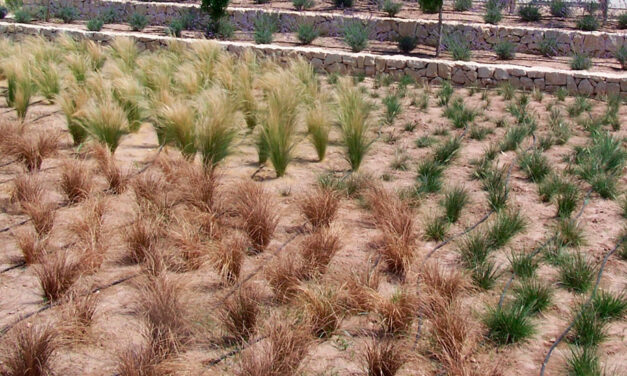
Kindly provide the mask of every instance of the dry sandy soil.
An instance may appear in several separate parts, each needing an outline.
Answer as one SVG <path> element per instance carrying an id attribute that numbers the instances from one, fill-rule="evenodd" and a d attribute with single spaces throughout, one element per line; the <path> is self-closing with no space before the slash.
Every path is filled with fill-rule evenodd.
<path id="1" fill-rule="evenodd" d="M 104 194 L 106 208 L 103 243 L 104 261 L 98 272 L 81 277 L 75 284 L 75 289 L 84 292 L 126 277 L 133 279 L 99 291 L 96 315 L 92 325 L 59 350 L 53 358 L 53 370 L 60 375 L 114 375 L 119 350 L 140 341 L 141 321 L 134 312 L 141 267 L 119 262 L 125 253 L 124 230 L 134 219 L 134 194 L 130 189 L 121 195 Z M 269 193 L 280 223 L 266 252 L 245 257 L 240 279 L 252 275 L 251 281 L 261 292 L 261 322 L 273 312 L 294 309 L 275 301 L 262 272 L 254 274 L 259 267 L 269 267 L 274 254 L 286 241 L 291 240 L 280 254 L 297 252 L 303 235 L 298 232 L 305 223 L 297 207 L 298 198 L 316 186 L 317 177 L 328 172 L 344 177 L 349 171 L 337 130 L 332 130 L 327 159 L 317 163 L 314 149 L 304 138 L 295 149 L 295 156 L 284 177 L 276 179 L 270 165 L 259 169 L 253 141 L 242 130 L 234 153 L 219 166 L 220 184 L 218 201 L 226 201 L 235 183 L 253 178 Z M 433 147 L 418 148 L 415 142 L 419 137 L 447 132 L 449 136 L 435 135 L 436 145 L 463 130 L 454 129 L 435 102 L 436 87 L 431 91 L 429 108 L 423 113 L 409 102 L 425 89 L 410 86 L 402 102 L 402 112 L 392 125 L 381 125 L 378 135 L 360 170 L 360 174 L 392 191 L 415 186 L 417 164 L 431 154 Z M 224 284 L 210 263 L 204 263 L 197 270 L 168 272 L 169 277 L 184 284 L 189 300 L 187 306 L 196 328 L 194 339 L 173 361 L 177 374 L 204 375 L 230 375 L 237 369 L 241 355 L 232 356 L 211 367 L 208 362 L 236 348 L 225 340 L 225 334 L 215 315 L 216 306 L 233 287 Z M 554 204 L 540 201 L 537 187 L 516 164 L 516 152 L 510 151 L 497 155 L 498 165 L 514 164 L 511 170 L 509 206 L 526 217 L 527 228 L 494 254 L 504 272 L 492 290 L 471 289 L 462 295 L 468 321 L 483 334 L 486 330 L 481 322 L 487 307 L 495 305 L 510 273 L 507 258 L 510 250 L 530 250 L 549 237 L 556 222 Z M 472 356 L 472 362 L 496 365 L 503 375 L 536 375 L 549 346 L 569 323 L 572 309 L 584 297 L 559 286 L 557 268 L 542 262 L 537 277 L 554 288 L 555 295 L 550 308 L 532 319 L 537 332 L 525 343 L 499 347 L 482 338 Z M 470 204 L 464 208 L 460 220 L 448 230 L 449 236 L 459 233 L 490 211 L 479 181 L 472 179 L 471 160 L 479 158 L 490 143 L 499 143 L 506 130 L 495 126 L 497 120 L 510 117 L 505 110 L 507 103 L 494 91 L 489 92 L 490 104 L 481 99 L 481 92 L 470 94 L 468 89 L 456 89 L 455 95 L 462 97 L 466 105 L 482 111 L 474 124 L 493 130 L 481 141 L 464 137 L 459 155 L 444 172 L 444 187 L 465 186 L 470 195 Z M 313 341 L 301 366 L 302 375 L 351 375 L 363 373 L 364 363 L 360 355 L 367 339 L 378 325 L 374 314 L 347 315 L 332 337 Z M 343 197 L 333 227 L 341 231 L 342 247 L 332 260 L 323 280 L 343 280 L 349 272 L 364 270 L 376 255 L 375 245 L 379 235 L 371 214 L 361 200 Z M 597 264 L 615 244 L 625 223 L 618 200 L 604 200 L 593 193 L 579 220 L 586 241 L 580 250 Z M 23 315 L 36 311 L 44 302 L 34 266 L 26 266 L 0 273 L 0 327 L 11 325 Z M 26 218 L 10 201 L 13 179 L 24 172 L 20 165 L 0 155 L 0 228 L 12 227 L 0 235 L 0 270 L 8 269 L 20 255 L 13 234 L 32 225 L 15 225 Z M 32 127 L 63 133 L 63 144 L 58 156 L 44 160 L 41 172 L 55 201 L 61 204 L 64 199 L 58 186 L 60 164 L 64 159 L 76 157 L 59 105 L 41 103 L 37 97 L 26 118 Z M 158 154 L 157 138 L 150 124 L 143 124 L 138 132 L 125 136 L 115 155 L 118 162 L 135 173 L 148 162 L 145 174 L 158 170 L 158 163 L 150 164 L 155 158 L 178 157 L 175 149 L 166 148 Z M 406 340 L 413 353 L 398 375 L 442 375 L 442 366 L 428 353 L 432 345 L 428 323 L 422 329 L 422 335 L 413 349 L 413 340 L 419 322 L 415 319 Z M 610 372 L 627 369 L 626 320 L 617 320 L 608 325 L 607 340 L 598 347 L 601 360 Z M 443 193 L 428 194 L 416 203 L 415 212 L 420 237 L 413 270 L 405 283 L 413 290 L 421 259 L 439 243 L 423 239 L 424 223 L 442 210 L 438 203 Z M 69 225 L 82 217 L 87 204 L 81 203 L 57 209 L 50 242 L 59 248 L 76 240 Z M 566 119 L 572 125 L 573 135 L 565 145 L 551 147 L 545 153 L 555 170 L 563 170 L 575 146 L 587 144 L 589 134 L 573 119 Z M 601 288 L 617 292 L 624 291 L 627 286 L 627 262 L 616 256 L 610 258 L 601 282 Z M 443 268 L 463 271 L 457 249 L 459 238 L 437 250 L 431 258 Z M 538 120 L 537 137 L 547 133 L 547 104 L 557 100 L 545 94 L 541 102 L 532 100 L 530 106 Z M 37 314 L 27 322 L 34 323 L 52 322 L 59 326 L 66 321 L 65 304 Z M 375 88 L 374 80 L 366 80 L 362 85 L 378 106 L 377 117 L 383 114 L 381 100 L 396 84 Z M 568 347 L 562 343 L 550 361 L 547 375 L 563 374 Z M 402 283 L 397 278 L 383 271 L 380 293 L 386 296 Z M 94 162 L 87 159 L 95 175 L 96 191 L 103 191 L 105 184 Z M 0 117 L 2 122 L 15 120 L 15 112 L 7 108 L 3 99 Z M 407 155 L 406 170 L 394 170 L 390 164 L 402 154 Z M 592 114 L 601 115 L 605 109 L 604 101 L 590 100 L 593 105 Z M 623 105 L 618 116 L 622 124 L 626 124 L 627 108 Z M 575 100 L 570 97 L 555 106 L 564 108 Z M 613 134 L 624 140 L 627 134 L 624 127 Z M 619 187 L 624 190 L 627 174 L 619 179 Z M 588 190 L 588 184 L 578 180 L 582 192 Z M 523 144 L 522 149 L 532 145 L 530 137 Z M 407 123 L 416 124 L 413 130 L 404 129 Z"/>

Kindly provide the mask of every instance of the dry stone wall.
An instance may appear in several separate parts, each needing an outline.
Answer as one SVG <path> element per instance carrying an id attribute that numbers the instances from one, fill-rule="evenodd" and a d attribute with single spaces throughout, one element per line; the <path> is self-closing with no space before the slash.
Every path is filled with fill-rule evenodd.
<path id="1" fill-rule="evenodd" d="M 615 33 L 599 32 L 585 32 L 573 30 L 478 24 L 467 24 L 456 22 L 445 22 L 444 29 L 446 33 L 458 33 L 470 42 L 472 50 L 492 50 L 495 44 L 504 40 L 508 40 L 516 44 L 518 53 L 539 53 L 539 43 L 545 38 L 554 38 L 558 47 L 557 53 L 561 56 L 568 56 L 583 51 L 594 57 L 614 57 L 616 50 L 627 41 L 627 33 L 619 31 Z M 304 22 L 315 24 L 321 32 L 333 36 L 339 34 L 345 22 L 359 20 L 369 25 L 372 39 L 383 41 L 394 41 L 400 35 L 417 35 L 420 44 L 432 45 L 436 44 L 437 28 L 437 21 L 414 19 L 414 20 L 302 11 L 289 11 L 284 10 L 275 12 L 282 32 L 293 30 L 297 25 Z M 152 25 L 166 25 L 172 20 L 180 16 L 181 12 L 189 12 L 194 16 L 196 28 L 204 28 L 207 24 L 207 19 L 196 4 L 185 4 L 114 0 L 63 0 L 50 2 L 52 11 L 67 5 L 75 7 L 83 19 L 94 17 L 101 12 L 111 9 L 115 10 L 121 22 L 125 22 L 133 12 L 140 12 L 147 15 Z M 246 8 L 230 8 L 231 19 L 239 30 L 252 31 L 255 17 L 263 10 Z M 23 0 L 29 6 L 44 6 L 48 0 Z"/>
<path id="2" fill-rule="evenodd" d="M 493 87 L 506 80 L 518 87 L 528 89 L 537 88 L 551 93 L 561 87 L 568 89 L 571 94 L 593 95 L 620 94 L 627 97 L 627 75 L 623 74 L 566 71 L 549 68 L 535 67 L 531 68 L 501 64 L 485 64 L 469 62 L 455 62 L 405 56 L 401 55 L 385 56 L 363 53 L 336 52 L 318 48 L 290 47 L 267 45 L 257 45 L 245 42 L 218 41 L 229 52 L 237 54 L 249 49 L 261 55 L 270 56 L 284 62 L 299 56 L 312 63 L 318 71 L 356 74 L 360 73 L 370 77 L 378 73 L 386 73 L 396 77 L 408 75 L 419 81 L 438 84 L 445 80 L 449 80 L 458 85 L 475 85 L 481 87 Z M 0 34 L 19 39 L 29 35 L 39 35 L 52 39 L 65 32 L 75 37 L 86 38 L 106 43 L 117 36 L 126 36 L 135 38 L 142 48 L 155 49 L 166 45 L 170 37 L 137 33 L 126 33 L 92 32 L 60 27 L 51 27 L 0 22 Z M 185 43 L 200 43 L 199 39 L 179 39 Z"/>

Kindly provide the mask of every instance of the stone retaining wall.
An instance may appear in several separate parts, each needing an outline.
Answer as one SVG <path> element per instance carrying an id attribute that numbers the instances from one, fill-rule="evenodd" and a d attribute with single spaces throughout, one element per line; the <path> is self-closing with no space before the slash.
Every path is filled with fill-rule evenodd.
<path id="1" fill-rule="evenodd" d="M 506 39 L 516 44 L 518 52 L 539 54 L 539 43 L 544 38 L 555 38 L 558 48 L 557 53 L 561 56 L 569 56 L 576 52 L 584 51 L 593 57 L 614 57 L 616 50 L 627 41 L 627 33 L 587 32 L 572 30 L 478 24 L 466 24 L 455 22 L 445 22 L 444 29 L 446 33 L 458 33 L 471 44 L 473 50 L 492 50 L 495 44 Z M 269 12 L 277 15 L 282 32 L 294 30 L 296 25 L 306 22 L 315 24 L 321 32 L 333 36 L 339 35 L 345 22 L 359 20 L 370 25 L 371 39 L 383 41 L 395 41 L 398 35 L 417 35 L 420 44 L 433 45 L 437 42 L 437 21 L 416 19 L 416 20 L 335 14 L 323 12 L 281 10 Z M 55 1 L 51 0 L 52 13 L 62 6 L 71 5 L 79 10 L 80 17 L 84 19 L 91 18 L 108 9 L 115 9 L 121 22 L 125 22 L 133 12 L 140 12 L 145 14 L 153 25 L 166 25 L 173 19 L 179 17 L 182 12 L 189 12 L 195 17 L 196 28 L 203 28 L 207 23 L 207 18 L 195 4 L 186 4 L 112 0 L 65 0 Z M 245 31 L 252 31 L 255 17 L 264 10 L 245 8 L 229 8 L 231 18 L 237 29 Z M 23 0 L 26 5 L 33 6 L 45 5 L 49 0 Z"/>
<path id="2" fill-rule="evenodd" d="M 504 81 L 508 81 L 518 87 L 528 89 L 537 88 L 550 93 L 561 87 L 568 89 L 571 94 L 593 95 L 616 94 L 627 96 L 627 75 L 621 74 L 564 71 L 548 68 L 525 68 L 520 66 L 483 64 L 470 62 L 454 62 L 397 55 L 393 56 L 382 56 L 365 53 L 333 52 L 319 48 L 290 47 L 267 45 L 257 45 L 245 42 L 216 41 L 228 51 L 237 54 L 249 48 L 261 55 L 274 57 L 282 63 L 299 56 L 311 62 L 318 71 L 372 75 L 379 73 L 385 73 L 398 77 L 407 74 L 418 80 L 436 85 L 445 80 L 449 80 L 458 85 L 475 85 L 481 87 L 493 87 Z M 28 35 L 40 35 L 51 39 L 65 32 L 75 37 L 86 38 L 106 43 L 117 36 L 125 36 L 135 38 L 142 48 L 155 49 L 166 45 L 170 37 L 128 32 L 92 32 L 60 27 L 53 27 L 0 22 L 0 34 L 18 39 Z M 198 39 L 178 38 L 185 43 L 200 43 Z"/>

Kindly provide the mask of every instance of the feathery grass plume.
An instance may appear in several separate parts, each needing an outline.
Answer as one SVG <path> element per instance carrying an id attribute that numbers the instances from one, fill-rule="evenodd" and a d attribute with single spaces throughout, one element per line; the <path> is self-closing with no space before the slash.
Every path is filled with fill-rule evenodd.
<path id="1" fill-rule="evenodd" d="M 237 133 L 237 128 L 240 122 L 240 115 L 237 111 L 237 105 L 227 94 L 224 90 L 218 89 L 210 89 L 200 94 L 199 99 L 199 115 L 197 120 L 195 132 L 196 142 L 196 147 L 201 154 L 204 165 L 208 168 L 212 168 L 229 155 L 232 151 L 232 145 Z"/>
<path id="2" fill-rule="evenodd" d="M 353 83 L 350 77 L 345 77 L 338 82 L 336 92 L 336 96 L 338 105 L 337 110 L 337 120 L 339 124 L 342 136 L 342 140 L 346 150 L 346 158 L 350 164 L 353 171 L 357 171 L 370 147 L 374 141 L 369 134 L 369 131 L 372 126 L 372 122 L 370 118 L 370 113 L 372 109 L 372 105 L 368 102 L 361 91 Z"/>
<path id="3" fill-rule="evenodd" d="M 298 113 L 301 96 L 299 86 L 292 74 L 288 70 L 267 73 L 262 80 L 267 106 L 262 123 L 261 136 L 264 144 L 267 148 L 267 155 L 275 170 L 277 177 L 283 176 L 292 158 L 292 151 L 296 143 L 295 139 Z"/>
<path id="4" fill-rule="evenodd" d="M 260 309 L 259 304 L 259 293 L 255 285 L 250 284 L 247 286 L 243 286 L 239 288 L 238 292 L 232 295 L 225 302 L 223 306 L 218 313 L 218 318 L 228 335 L 232 336 L 235 340 L 244 342 L 249 340 L 255 334 L 257 325 L 257 320 Z"/>
<path id="5" fill-rule="evenodd" d="M 594 376 L 599 376 L 604 374 L 600 364 L 596 348 L 584 346 L 584 347 L 573 346 L 570 350 L 571 354 L 566 360 L 568 368 L 568 375 L 577 376 L 581 375 Z"/>
<path id="6" fill-rule="evenodd" d="M 455 187 L 447 192 L 446 192 L 441 204 L 445 209 L 445 216 L 449 223 L 453 223 L 457 222 L 461 214 L 462 209 L 469 203 L 468 191 L 463 187 Z"/>
<path id="7" fill-rule="evenodd" d="M 551 304 L 551 302 L 553 293 L 552 288 L 536 280 L 528 280 L 515 287 L 513 291 L 515 296 L 514 300 L 511 304 L 518 309 L 524 310 L 531 314 L 539 313 L 547 309 Z"/>
<path id="8" fill-rule="evenodd" d="M 234 284 L 239 278 L 244 258 L 244 254 L 246 246 L 245 240 L 240 237 L 232 237 L 234 238 L 220 240 L 218 246 L 211 256 L 213 265 L 214 265 L 223 280 L 228 284 Z"/>
<path id="9" fill-rule="evenodd" d="M 56 99 L 66 119 L 66 124 L 69 132 L 72 137 L 75 146 L 82 144 L 88 136 L 87 132 L 76 119 L 76 113 L 89 101 L 89 96 L 85 89 L 77 85 L 70 85 Z"/>
<path id="10" fill-rule="evenodd" d="M 248 129 L 253 130 L 257 124 L 257 118 L 258 108 L 257 99 L 254 92 L 256 75 L 259 68 L 256 56 L 252 51 L 246 50 L 235 63 L 232 59 L 221 58 L 215 69 L 215 77 L 221 84 L 231 95 L 233 102 L 237 104 L 239 110 L 243 113 Z"/>
<path id="11" fill-rule="evenodd" d="M 361 355 L 365 364 L 365 373 L 369 376 L 394 376 L 403 365 L 409 359 L 409 354 L 402 344 L 390 338 L 382 339 L 373 338 L 367 342 Z"/>
<path id="12" fill-rule="evenodd" d="M 527 253 L 522 250 L 520 251 L 512 251 L 508 258 L 512 269 L 515 275 L 523 279 L 527 279 L 535 276 L 536 271 L 539 265 L 538 262 L 531 253 Z"/>
<path id="13" fill-rule="evenodd" d="M 2 69 L 7 79 L 6 101 L 8 106 L 16 110 L 18 119 L 23 122 L 30 104 L 30 100 L 35 91 L 34 85 L 32 81 L 31 65 L 25 56 L 3 61 Z"/>
<path id="14" fill-rule="evenodd" d="M 171 104 L 163 105 L 158 111 L 156 129 L 157 133 L 161 134 L 161 142 L 173 144 L 187 159 L 193 159 L 196 153 L 195 136 L 195 132 L 196 112 L 191 108 L 191 103 L 180 99 L 175 99 Z"/>
<path id="15" fill-rule="evenodd" d="M 133 39 L 126 37 L 115 37 L 109 46 L 110 50 L 108 51 L 113 58 L 119 60 L 123 64 L 120 68 L 128 72 L 132 72 L 136 65 L 136 60 L 139 55 L 139 49 L 137 45 Z"/>
<path id="16" fill-rule="evenodd" d="M 337 192 L 331 189 L 318 187 L 311 190 L 299 198 L 298 202 L 298 206 L 302 215 L 314 229 L 329 226 L 336 216 L 340 202 L 340 198 Z"/>
<path id="17" fill-rule="evenodd" d="M 21 260 L 27 265 L 31 265 L 40 262 L 47 252 L 49 238 L 46 236 L 40 236 L 31 230 L 20 230 L 13 233 L 13 236 L 16 243 L 21 252 Z"/>
<path id="18" fill-rule="evenodd" d="M 46 131 L 30 129 L 26 127 L 16 127 L 13 133 L 3 135 L 5 141 L 0 144 L 0 151 L 7 155 L 12 156 L 22 163 L 29 172 L 40 170 L 42 164 L 44 159 L 49 158 L 57 154 L 59 147 L 61 135 L 57 132 L 53 131 Z"/>
<path id="19" fill-rule="evenodd" d="M 393 294 L 389 297 L 382 297 L 378 296 L 374 304 L 374 309 L 378 317 L 384 333 L 391 335 L 396 335 L 408 332 L 411 327 L 417 306 L 417 301 L 415 296 L 406 288 L 401 287 L 395 290 Z"/>
<path id="20" fill-rule="evenodd" d="M 594 296 L 591 303 L 600 319 L 608 321 L 620 319 L 624 316 L 627 311 L 627 299 L 624 292 L 614 294 L 609 291 L 603 290 L 599 290 Z"/>
<path id="21" fill-rule="evenodd" d="M 194 97 L 204 89 L 206 85 L 202 74 L 194 69 L 194 65 L 190 62 L 181 64 L 173 75 L 173 82 L 176 92 L 182 95 L 182 96 L 191 98 Z"/>
<path id="22" fill-rule="evenodd" d="M 254 251 L 261 252 L 269 245 L 275 230 L 278 223 L 278 213 L 274 210 L 275 206 L 274 201 L 267 191 L 259 184 L 250 181 L 246 181 L 239 184 L 235 189 L 233 193 L 232 200 L 233 207 L 241 222 L 241 227 L 247 235 Z"/>
<path id="23" fill-rule="evenodd" d="M 488 337 L 496 343 L 500 345 L 506 345 L 524 341 L 535 333 L 535 328 L 527 312 L 523 307 L 515 306 L 505 307 L 489 308 L 484 319 L 484 323 L 488 328 Z"/>
<path id="24" fill-rule="evenodd" d="M 69 159 L 62 163 L 61 168 L 61 176 L 60 187 L 67 197 L 69 203 L 76 203 L 81 201 L 88 197 L 93 188 L 93 182 L 92 171 L 84 161 Z"/>
<path id="25" fill-rule="evenodd" d="M 127 118 L 125 112 L 116 102 L 110 98 L 103 100 L 91 100 L 81 109 L 76 113 L 76 119 L 87 132 L 90 138 L 107 145 L 111 152 L 114 153 L 118 146 L 122 137 L 130 132 Z"/>
<path id="26" fill-rule="evenodd" d="M 604 341 L 607 336 L 607 324 L 604 320 L 600 319 L 593 304 L 582 304 L 573 310 L 574 322 L 570 335 L 567 339 L 571 343 L 581 346 L 594 348 Z"/>
<path id="27" fill-rule="evenodd" d="M 76 82 L 81 83 L 85 82 L 92 67 L 89 61 L 83 54 L 76 52 L 69 52 L 65 57 L 65 61 L 66 65 Z"/>
<path id="28" fill-rule="evenodd" d="M 183 345 L 190 339 L 190 327 L 186 315 L 186 298 L 183 284 L 162 273 L 153 277 L 149 277 L 137 285 L 138 293 L 135 310 L 138 315 L 145 320 L 148 331 L 148 338 L 157 358 L 162 360 L 180 350 Z"/>
<path id="29" fill-rule="evenodd" d="M 532 181 L 538 183 L 542 181 L 546 176 L 550 174 L 551 170 L 548 159 L 543 155 L 541 151 L 536 149 L 530 152 L 524 152 L 518 155 L 518 162 L 521 168 Z"/>
<path id="30" fill-rule="evenodd" d="M 298 305 L 304 311 L 305 315 L 306 325 L 312 334 L 318 338 L 330 338 L 339 327 L 343 317 L 343 312 L 340 306 L 337 288 L 325 285 L 312 285 L 305 287 L 300 287 L 297 297 L 298 301 Z"/>
<path id="31" fill-rule="evenodd" d="M 299 56 L 290 62 L 288 69 L 294 76 L 300 88 L 303 103 L 310 106 L 316 99 L 327 94 L 322 92 L 320 83 L 318 77 L 315 72 L 313 65 L 301 57 Z"/>
<path id="32" fill-rule="evenodd" d="M 59 251 L 47 256 L 39 266 L 34 270 L 39 280 L 43 293 L 44 298 L 51 302 L 55 302 L 64 297 L 82 272 L 82 265 L 78 262 L 72 259 L 67 251 Z"/>
<path id="33" fill-rule="evenodd" d="M 126 190 L 129 179 L 129 172 L 119 167 L 113 155 L 106 145 L 99 143 L 92 143 L 91 152 L 98 165 L 100 171 L 105 178 L 108 184 L 108 191 L 115 194 L 121 194 Z"/>
<path id="34" fill-rule="evenodd" d="M 129 125 L 129 129 L 132 131 L 137 131 L 141 125 L 145 116 L 145 106 L 143 102 L 143 99 L 145 95 L 143 88 L 133 74 L 124 74 L 112 80 L 112 93 L 114 98 L 125 112 Z"/>
<path id="35" fill-rule="evenodd" d="M 184 57 L 193 63 L 194 67 L 193 71 L 200 73 L 201 77 L 203 81 L 212 81 L 216 74 L 218 60 L 224 57 L 224 51 L 220 44 L 214 41 L 200 41 L 200 43 L 195 43 L 191 44 L 191 48 L 186 51 L 187 53 Z"/>
<path id="36" fill-rule="evenodd" d="M 303 273 L 305 278 L 312 278 L 318 275 L 324 274 L 328 265 L 333 257 L 342 246 L 338 231 L 331 229 L 322 228 L 307 236 L 303 241 L 300 247 L 300 252 L 303 262 Z"/>
<path id="37" fill-rule="evenodd" d="M 559 275 L 560 283 L 565 287 L 577 293 L 585 293 L 592 285 L 595 274 L 595 267 L 592 261 L 588 261 L 582 253 L 578 252 L 575 252 L 563 258 L 559 266 Z"/>
<path id="38" fill-rule="evenodd" d="M 319 161 L 321 161 L 325 158 L 327 146 L 329 141 L 329 134 L 332 122 L 331 117 L 331 111 L 326 100 L 322 98 L 318 98 L 314 102 L 305 112 L 305 122 L 307 127 L 309 138 L 316 151 Z"/>
<path id="39" fill-rule="evenodd" d="M 269 319 L 269 323 L 263 332 L 267 339 L 256 347 L 243 352 L 240 364 L 235 374 L 239 376 L 243 376 L 282 375 L 291 376 L 295 375 L 302 361 L 307 354 L 311 339 L 310 335 L 305 327 L 301 324 L 297 323 L 293 320 L 282 317 L 273 316 Z"/>
<path id="40" fill-rule="evenodd" d="M 31 67 L 31 73 L 34 85 L 39 93 L 51 103 L 54 102 L 55 98 L 60 92 L 60 80 L 57 66 L 52 62 L 41 62 L 41 61 Z"/>
<path id="41" fill-rule="evenodd" d="M 57 350 L 61 347 L 62 343 L 59 339 L 59 334 L 52 326 L 45 324 L 41 324 L 33 325 L 29 324 L 27 325 L 20 325 L 14 329 L 9 340 L 5 342 L 0 353 L 0 360 L 2 364 L 1 370 L 3 375 L 11 376 L 15 375 L 34 376 L 44 376 L 52 374 L 51 362 Z"/>
<path id="42" fill-rule="evenodd" d="M 297 294 L 299 290 L 301 281 L 304 277 L 301 259 L 297 257 L 295 253 L 288 253 L 280 256 L 265 270 L 264 275 L 274 294 L 275 299 L 280 302 L 287 302 L 293 299 Z"/>
<path id="43" fill-rule="evenodd" d="M 511 211 L 505 211 L 499 212 L 496 218 L 492 223 L 486 233 L 488 244 L 493 249 L 497 249 L 502 247 L 508 243 L 511 238 L 526 228 L 526 221 L 522 216 L 519 211 Z"/>

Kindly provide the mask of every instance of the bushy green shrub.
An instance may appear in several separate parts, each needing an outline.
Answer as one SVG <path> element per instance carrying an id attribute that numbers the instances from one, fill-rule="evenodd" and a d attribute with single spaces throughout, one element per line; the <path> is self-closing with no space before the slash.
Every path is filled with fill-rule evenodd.
<path id="1" fill-rule="evenodd" d="M 522 21 L 529 22 L 536 22 L 540 20 L 541 16 L 540 10 L 538 6 L 532 2 L 520 6 L 518 13 Z"/>
<path id="2" fill-rule="evenodd" d="M 590 69 L 592 65 L 592 61 L 588 55 L 584 53 L 576 52 L 573 56 L 570 63 L 572 71 L 573 70 L 585 70 Z"/>
<path id="3" fill-rule="evenodd" d="M 454 60 L 469 61 L 472 55 L 469 43 L 464 37 L 451 35 L 445 37 L 444 42 L 446 48 L 451 54 Z"/>
<path id="4" fill-rule="evenodd" d="M 622 12 L 618 17 L 618 25 L 619 29 L 627 29 L 627 12 Z"/>
<path id="5" fill-rule="evenodd" d="M 590 14 L 587 14 L 582 17 L 578 20 L 576 25 L 577 29 L 584 31 L 594 31 L 598 30 L 599 26 L 599 22 L 595 16 Z"/>
<path id="6" fill-rule="evenodd" d="M 552 0 L 550 4 L 550 13 L 555 17 L 564 18 L 568 17 L 571 13 L 570 5 L 566 2 L 563 0 Z"/>
<path id="7" fill-rule="evenodd" d="M 399 36 L 397 40 L 399 50 L 404 53 L 408 53 L 412 51 L 417 46 L 418 42 L 418 38 L 415 36 Z"/>
<path id="8" fill-rule="evenodd" d="M 557 39 L 553 37 L 547 37 L 545 36 L 539 43 L 539 50 L 543 56 L 548 57 L 552 57 L 557 55 L 558 51 L 558 46 Z"/>
<path id="9" fill-rule="evenodd" d="M 383 4 L 382 9 L 389 17 L 393 17 L 400 12 L 400 11 L 402 7 L 402 3 L 398 2 L 395 2 L 391 0 L 385 0 Z"/>
<path id="10" fill-rule="evenodd" d="M 93 18 L 88 21 L 86 25 L 88 31 L 100 31 L 102 28 L 104 24 L 104 22 L 99 18 Z"/>
<path id="11" fill-rule="evenodd" d="M 20 8 L 14 12 L 14 18 L 15 22 L 19 23 L 23 23 L 27 24 L 31 22 L 32 21 L 32 17 L 31 13 L 27 10 L 23 8 Z"/>
<path id="12" fill-rule="evenodd" d="M 14 12 L 20 9 L 23 5 L 23 1 L 21 0 L 5 0 L 4 3 L 8 9 Z"/>
<path id="13" fill-rule="evenodd" d="M 421 10 L 425 13 L 438 13 L 443 4 L 443 0 L 418 0 L 419 5 Z"/>
<path id="14" fill-rule="evenodd" d="M 78 18 L 78 11 L 75 7 L 69 6 L 65 6 L 61 8 L 55 13 L 55 16 L 63 21 L 63 23 L 68 24 L 72 23 L 72 22 Z"/>
<path id="15" fill-rule="evenodd" d="M 202 0 L 201 6 L 201 10 L 202 10 L 208 13 L 211 20 L 208 26 L 208 33 L 218 33 L 221 26 L 221 21 L 227 14 L 226 10 L 230 0 Z"/>
<path id="16" fill-rule="evenodd" d="M 491 24 L 498 24 L 502 19 L 502 4 L 497 0 L 488 0 L 486 3 L 486 12 L 484 16 L 484 22 Z"/>
<path id="17" fill-rule="evenodd" d="M 368 38 L 370 30 L 369 27 L 358 21 L 354 21 L 348 23 L 344 25 L 343 33 L 345 42 L 350 46 L 353 52 L 359 52 L 363 50 L 367 47 L 368 43 Z"/>
<path id="18" fill-rule="evenodd" d="M 115 23 L 118 17 L 117 12 L 114 8 L 110 7 L 104 11 L 99 15 L 99 18 L 104 22 L 102 23 L 108 24 Z"/>
<path id="19" fill-rule="evenodd" d="M 516 48 L 515 44 L 509 41 L 503 41 L 498 43 L 494 46 L 494 50 L 500 60 L 512 60 L 515 56 L 515 52 Z"/>
<path id="20" fill-rule="evenodd" d="M 148 18 L 143 14 L 138 12 L 134 12 L 129 19 L 129 24 L 131 27 L 133 31 L 142 31 L 148 24 Z"/>
<path id="21" fill-rule="evenodd" d="M 305 45 L 309 44 L 319 36 L 319 32 L 316 27 L 312 24 L 308 23 L 303 23 L 298 26 L 297 31 L 297 37 L 301 43 Z"/>
<path id="22" fill-rule="evenodd" d="M 351 8 L 353 5 L 353 0 L 333 0 L 335 7 L 340 8 Z"/>
<path id="23" fill-rule="evenodd" d="M 627 70 L 627 47 L 626 45 L 621 45 L 617 50 L 616 52 L 616 56 L 617 60 L 621 63 L 622 67 L 623 70 Z"/>
<path id="24" fill-rule="evenodd" d="M 455 0 L 454 5 L 454 10 L 457 11 L 461 12 L 470 10 L 472 7 L 472 0 Z"/>
<path id="25" fill-rule="evenodd" d="M 8 9 L 6 7 L 2 6 L 0 6 L 0 19 L 4 19 L 8 13 Z"/>
<path id="26" fill-rule="evenodd" d="M 229 17 L 225 17 L 220 19 L 215 23 L 211 21 L 208 26 L 208 30 L 209 34 L 213 34 L 216 38 L 223 39 L 228 39 L 232 37 L 235 30 L 234 26 L 228 18 Z"/>
<path id="27" fill-rule="evenodd" d="M 292 0 L 293 6 L 294 4 L 295 9 L 300 10 L 308 9 L 312 8 L 315 4 L 314 0 Z"/>
<path id="28" fill-rule="evenodd" d="M 276 18 L 268 14 L 262 14 L 255 19 L 254 24 L 254 30 L 253 34 L 254 40 L 257 44 L 267 44 L 272 43 L 273 39 L 273 35 L 277 30 L 277 22 Z"/>
<path id="29" fill-rule="evenodd" d="M 183 21 L 180 19 L 173 19 L 169 24 L 167 29 L 168 33 L 169 34 L 176 37 L 180 37 L 184 27 Z"/>

